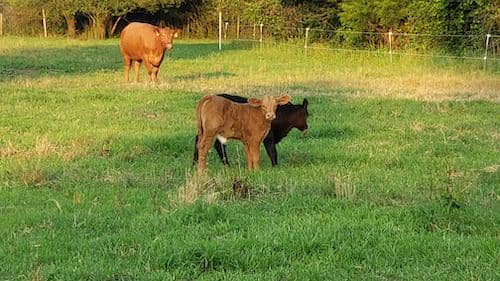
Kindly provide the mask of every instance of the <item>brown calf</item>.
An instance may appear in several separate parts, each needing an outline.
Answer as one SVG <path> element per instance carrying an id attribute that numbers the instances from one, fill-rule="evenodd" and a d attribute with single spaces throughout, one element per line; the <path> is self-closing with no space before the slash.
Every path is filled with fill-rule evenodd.
<path id="1" fill-rule="evenodd" d="M 141 64 L 143 61 L 146 69 L 148 81 L 156 82 L 159 69 L 164 57 L 164 51 L 172 49 L 173 39 L 177 37 L 178 31 L 170 28 L 160 28 L 146 23 L 132 22 L 123 29 L 120 36 L 120 49 L 123 57 L 125 69 L 125 79 L 127 83 L 129 79 L 129 73 L 132 62 L 135 61 L 135 82 L 139 82 L 139 72 Z"/>
<path id="2" fill-rule="evenodd" d="M 196 109 L 196 119 L 198 131 L 198 141 L 196 146 L 198 153 L 198 170 L 202 171 L 206 169 L 206 157 L 215 137 L 223 144 L 229 139 L 236 139 L 242 141 L 247 159 L 248 169 L 253 170 L 259 168 L 259 160 L 260 156 L 259 149 L 260 145 L 270 129 L 271 123 L 276 117 L 276 109 L 278 105 L 284 105 L 290 101 L 290 96 L 284 95 L 279 98 L 275 98 L 270 96 L 265 96 L 261 99 L 249 98 L 248 103 L 242 104 L 235 103 L 223 97 L 212 95 L 203 97 L 199 102 Z"/>

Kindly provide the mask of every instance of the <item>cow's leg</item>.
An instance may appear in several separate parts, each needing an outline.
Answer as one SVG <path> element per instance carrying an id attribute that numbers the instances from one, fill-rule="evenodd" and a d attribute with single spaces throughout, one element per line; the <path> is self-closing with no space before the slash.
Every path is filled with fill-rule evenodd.
<path id="1" fill-rule="evenodd" d="M 139 82 L 140 74 L 141 60 L 137 60 L 137 62 L 136 60 L 134 64 L 135 72 L 135 82 L 137 83 Z"/>
<path id="2" fill-rule="evenodd" d="M 217 138 L 214 143 L 214 147 L 216 150 L 221 161 L 224 165 L 229 165 L 226 152 L 226 145 L 221 143 Z"/>
<path id="3" fill-rule="evenodd" d="M 275 144 L 273 139 L 271 138 L 266 137 L 264 140 L 264 145 L 267 153 L 272 163 L 272 166 L 276 166 L 277 164 L 277 155 L 276 144 Z"/>
<path id="4" fill-rule="evenodd" d="M 153 67 L 149 61 L 145 60 L 144 59 L 144 63 L 147 74 L 147 78 L 148 82 L 151 82 L 152 80 Z"/>
<path id="5" fill-rule="evenodd" d="M 158 77 L 159 67 L 153 65 L 152 68 L 152 79 L 154 83 L 155 81 L 155 84 L 158 80 Z"/>
<path id="6" fill-rule="evenodd" d="M 215 136 L 215 132 L 211 133 L 206 131 L 201 135 L 200 134 L 197 145 L 198 149 L 198 171 L 202 171 L 206 169 L 206 158 L 209 150 L 212 144 L 212 142 Z"/>
<path id="7" fill-rule="evenodd" d="M 123 58 L 124 62 L 125 76 L 125 82 L 128 82 L 129 80 L 129 74 L 132 62 L 132 61 L 129 57 L 125 56 Z"/>

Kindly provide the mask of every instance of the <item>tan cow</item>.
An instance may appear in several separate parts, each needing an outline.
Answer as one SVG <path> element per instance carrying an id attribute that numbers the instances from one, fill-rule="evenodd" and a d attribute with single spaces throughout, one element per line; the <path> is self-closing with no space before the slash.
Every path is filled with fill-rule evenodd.
<path id="1" fill-rule="evenodd" d="M 247 159 L 248 169 L 252 170 L 259 169 L 260 145 L 270 129 L 271 123 L 276 117 L 276 109 L 278 105 L 283 105 L 289 102 L 291 98 L 289 95 L 284 95 L 279 98 L 269 96 L 265 96 L 261 99 L 252 98 L 248 99 L 248 103 L 241 104 L 233 102 L 223 97 L 214 95 L 204 96 L 199 102 L 196 109 L 196 119 L 198 131 L 198 141 L 196 147 L 198 158 L 198 170 L 202 171 L 206 169 L 206 156 L 216 137 L 222 144 L 226 143 L 228 139 L 236 139 L 242 141 Z"/>
<path id="2" fill-rule="evenodd" d="M 160 28 L 146 23 L 132 22 L 123 29 L 120 36 L 120 49 L 123 57 L 125 69 L 125 79 L 127 83 L 129 80 L 129 73 L 132 62 L 135 61 L 135 82 L 139 82 L 139 73 L 141 64 L 143 61 L 147 72 L 148 81 L 156 82 L 159 69 L 164 57 L 165 50 L 170 50 L 173 46 L 173 38 L 176 38 L 178 34 L 178 30 L 169 28 Z"/>

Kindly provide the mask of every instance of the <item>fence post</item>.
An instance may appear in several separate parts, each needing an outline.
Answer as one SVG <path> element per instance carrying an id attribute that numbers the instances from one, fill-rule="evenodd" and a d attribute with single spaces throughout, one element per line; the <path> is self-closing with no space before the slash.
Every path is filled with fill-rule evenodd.
<path id="1" fill-rule="evenodd" d="M 388 33 L 389 46 L 389 50 L 390 62 L 392 62 L 392 40 L 393 40 L 392 36 L 393 34 L 391 29 Z"/>
<path id="2" fill-rule="evenodd" d="M 218 49 L 221 50 L 222 48 L 222 13 L 223 12 L 219 11 L 219 24 L 218 41 Z"/>
<path id="3" fill-rule="evenodd" d="M 253 37 L 255 40 L 256 32 L 256 25 L 254 22 L 253 27 Z"/>
<path id="4" fill-rule="evenodd" d="M 485 62 L 487 59 L 488 50 L 489 40 L 491 36 L 491 34 L 487 34 L 486 37 L 486 41 L 485 50 L 484 56 L 483 58 Z"/>
<path id="5" fill-rule="evenodd" d="M 228 27 L 229 22 L 225 21 L 227 22 L 224 22 L 224 39 L 228 38 L 227 37 L 227 33 Z"/>
<path id="6" fill-rule="evenodd" d="M 492 35 L 488 33 L 486 36 L 485 52 L 484 54 L 483 61 L 483 65 L 485 71 L 486 69 L 487 60 L 488 50 L 489 40 L 491 36 Z"/>
<path id="7" fill-rule="evenodd" d="M 237 32 L 236 36 L 238 40 L 239 39 L 240 31 L 240 17 L 238 14 L 237 19 L 237 23 L 236 30 L 237 28 L 236 34 Z"/>
<path id="8" fill-rule="evenodd" d="M 45 12 L 43 8 L 42 9 L 43 25 L 44 33 L 44 37 L 47 37 L 47 25 Z"/>
<path id="9" fill-rule="evenodd" d="M 3 13 L 0 13 L 0 36 L 4 35 L 3 34 Z"/>
<path id="10" fill-rule="evenodd" d="M 305 54 L 307 57 L 308 41 L 308 34 L 310 29 L 308 26 L 305 30 L 305 42 L 304 44 Z"/>
<path id="11" fill-rule="evenodd" d="M 263 36 L 263 25 L 261 22 L 260 27 L 260 34 L 259 43 L 261 48 L 262 48 Z"/>

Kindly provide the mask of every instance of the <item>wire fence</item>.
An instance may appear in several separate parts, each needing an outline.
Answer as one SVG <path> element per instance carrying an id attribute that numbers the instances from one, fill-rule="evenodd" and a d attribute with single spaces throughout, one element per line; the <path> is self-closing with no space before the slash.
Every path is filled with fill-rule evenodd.
<path id="1" fill-rule="evenodd" d="M 365 32 L 342 30 L 333 30 L 314 28 L 299 28 L 275 27 L 262 24 L 242 25 L 235 26 L 226 21 L 223 25 L 223 39 L 262 44 L 278 44 L 302 49 L 306 54 L 310 50 L 325 50 L 345 52 L 352 52 L 374 54 L 386 54 L 391 60 L 393 56 L 410 56 L 484 61 L 484 64 L 488 61 L 500 62 L 500 35 L 490 34 L 479 35 L 475 34 L 425 34 L 390 32 Z"/>
<path id="2" fill-rule="evenodd" d="M 404 56 L 425 57 L 469 60 L 498 62 L 500 61 L 500 35 L 496 34 L 428 34 L 389 32 L 369 32 L 312 28 L 279 27 L 271 25 L 257 24 L 243 25 L 222 21 L 219 23 L 221 40 L 234 40 L 244 42 L 252 42 L 260 44 L 277 44 L 302 49 L 306 54 L 310 50 L 327 50 L 341 52 L 347 52 L 389 55 L 390 60 L 394 56 Z M 17 23 L 32 30 L 24 30 L 29 34 L 38 34 L 43 33 L 47 37 L 47 29 L 54 31 L 54 20 L 45 21 L 45 13 L 42 9 L 40 15 L 11 15 L 7 18 L 4 13 L 0 13 L 0 35 L 13 33 L 13 30 L 20 28 L 13 19 L 31 19 L 28 25 L 24 20 Z"/>

